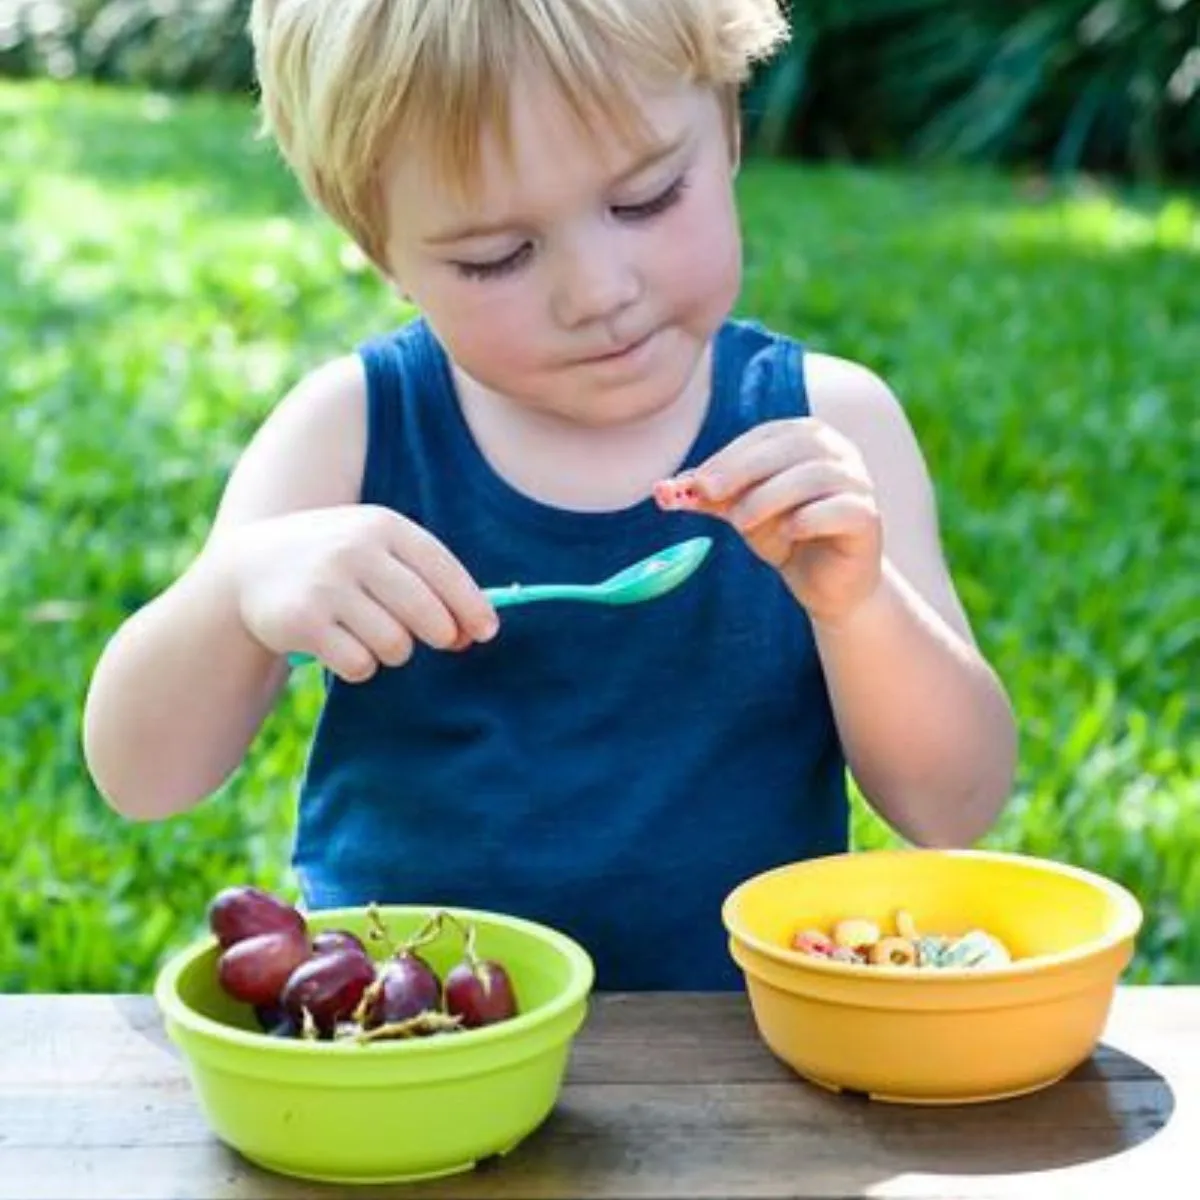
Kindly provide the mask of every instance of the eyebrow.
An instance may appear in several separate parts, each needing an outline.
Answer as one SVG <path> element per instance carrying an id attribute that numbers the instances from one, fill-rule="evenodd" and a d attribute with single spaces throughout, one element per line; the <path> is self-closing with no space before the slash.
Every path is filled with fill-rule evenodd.
<path id="1" fill-rule="evenodd" d="M 529 223 L 515 217 L 491 222 L 473 223 L 438 232 L 424 239 L 424 243 L 429 246 L 438 246 L 505 233 Z M 670 141 L 653 146 L 610 182 L 609 188 L 617 188 L 645 171 L 673 157 L 691 141 L 690 134 L 686 133 Z"/>

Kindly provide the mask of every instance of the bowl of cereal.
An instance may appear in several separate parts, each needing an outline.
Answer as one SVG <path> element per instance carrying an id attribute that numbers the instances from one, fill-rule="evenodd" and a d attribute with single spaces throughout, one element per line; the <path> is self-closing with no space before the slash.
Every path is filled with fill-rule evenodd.
<path id="1" fill-rule="evenodd" d="M 742 970 L 756 1028 L 769 1049 L 804 1078 L 833 1090 L 864 1093 L 875 1099 L 914 1104 L 959 1104 L 1000 1099 L 1039 1090 L 1062 1078 L 1092 1054 L 1105 1025 L 1117 983 L 1131 957 L 1143 917 L 1138 900 L 1120 884 L 1076 867 L 1035 857 L 979 850 L 902 849 L 854 852 L 785 865 L 747 879 L 728 895 L 721 910 L 732 957 Z"/>

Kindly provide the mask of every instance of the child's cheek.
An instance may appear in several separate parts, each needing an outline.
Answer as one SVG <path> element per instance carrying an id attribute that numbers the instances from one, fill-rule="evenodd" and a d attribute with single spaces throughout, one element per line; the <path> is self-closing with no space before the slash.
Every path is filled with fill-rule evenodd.
<path id="1" fill-rule="evenodd" d="M 517 296 L 500 294 L 508 289 L 497 289 L 495 296 L 469 306 L 454 306 L 448 315 L 446 336 L 453 356 L 471 374 L 482 382 L 519 376 L 537 364 L 536 326 L 527 303 Z"/>
<path id="2" fill-rule="evenodd" d="M 668 237 L 660 239 L 656 250 L 658 286 L 679 308 L 721 318 L 733 302 L 740 286 L 740 241 L 735 216 L 730 207 L 719 195 L 699 197 Z M 704 253 L 696 253 L 697 246 L 704 246 Z"/>

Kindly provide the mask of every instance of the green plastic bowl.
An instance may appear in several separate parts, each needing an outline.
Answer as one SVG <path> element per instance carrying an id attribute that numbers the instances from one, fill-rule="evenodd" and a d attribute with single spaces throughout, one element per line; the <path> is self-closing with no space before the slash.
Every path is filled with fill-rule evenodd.
<path id="1" fill-rule="evenodd" d="M 490 1027 L 430 1038 L 360 1044 L 273 1038 L 261 1033 L 252 1009 L 226 995 L 216 979 L 217 943 L 211 936 L 175 955 L 160 970 L 154 992 L 169 1037 L 181 1050 L 202 1111 L 217 1137 L 254 1163 L 283 1175 L 344 1184 L 369 1184 L 429 1178 L 471 1169 L 479 1160 L 509 1152 L 544 1122 L 557 1102 L 574 1037 L 583 1024 L 594 979 L 593 961 L 583 948 L 562 933 L 530 921 L 484 911 L 450 908 L 450 912 L 476 924 L 478 954 L 502 960 L 511 975 L 519 1010 L 517 1017 Z M 365 935 L 367 908 L 357 907 L 305 913 L 311 931 L 338 926 Z M 379 906 L 380 915 L 397 940 L 417 931 L 431 912 L 427 906 Z M 441 976 L 461 956 L 462 941 L 448 934 L 421 951 Z"/>

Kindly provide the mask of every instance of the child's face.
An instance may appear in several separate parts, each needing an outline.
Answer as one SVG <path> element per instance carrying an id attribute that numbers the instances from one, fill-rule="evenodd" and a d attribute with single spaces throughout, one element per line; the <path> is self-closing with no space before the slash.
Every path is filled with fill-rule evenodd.
<path id="1" fill-rule="evenodd" d="M 462 372 L 486 389 L 530 408 L 596 427 L 641 420 L 674 404 L 701 363 L 708 341 L 734 304 L 740 284 L 740 241 L 732 190 L 732 158 L 721 104 L 711 92 L 690 88 L 644 94 L 640 106 L 656 144 L 639 151 L 597 120 L 590 138 L 581 132 L 552 86 L 520 88 L 512 104 L 513 165 L 509 169 L 496 142 L 484 135 L 481 186 L 468 203 L 457 203 L 421 164 L 395 154 L 384 170 L 389 226 L 388 258 L 396 282 L 422 310 Z"/>

